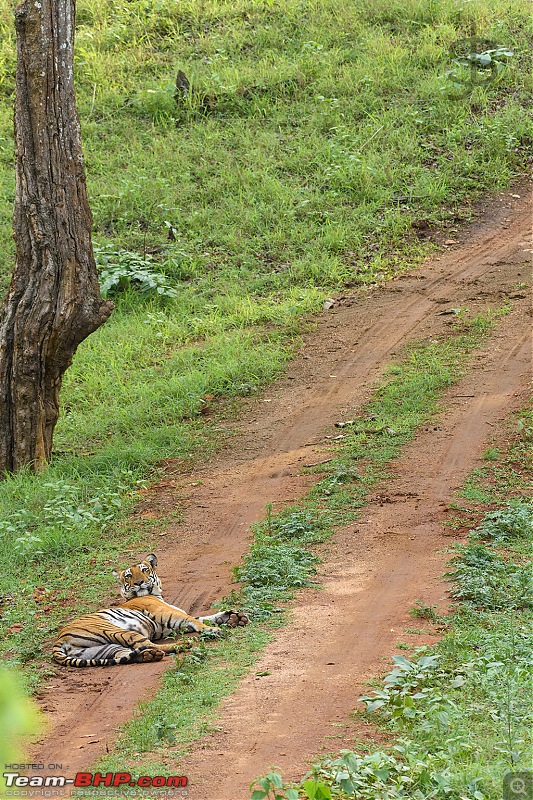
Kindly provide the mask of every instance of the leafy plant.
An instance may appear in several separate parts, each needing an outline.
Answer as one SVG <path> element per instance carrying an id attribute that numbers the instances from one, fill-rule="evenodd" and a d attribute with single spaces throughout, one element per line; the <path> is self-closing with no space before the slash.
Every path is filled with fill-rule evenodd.
<path id="1" fill-rule="evenodd" d="M 443 624 L 443 617 L 438 612 L 438 607 L 433 605 L 429 606 L 422 601 L 418 600 L 413 608 L 409 610 L 409 615 L 415 618 L 426 619 L 434 624 L 439 625 Z"/>
<path id="2" fill-rule="evenodd" d="M 423 759 L 412 752 L 409 744 L 405 743 L 394 748 L 400 757 L 380 751 L 362 757 L 353 751 L 342 750 L 337 758 L 328 759 L 313 768 L 314 778 L 324 780 L 331 788 L 330 797 L 354 797 L 374 800 L 378 797 L 387 800 L 395 798 L 425 799 L 442 796 L 450 790 L 450 772 L 439 758 L 430 756 Z"/>
<path id="3" fill-rule="evenodd" d="M 428 755 L 424 760 L 417 756 L 406 740 L 393 748 L 400 757 L 380 751 L 363 756 L 348 750 L 342 750 L 337 758 L 329 758 L 313 766 L 310 778 L 305 778 L 296 788 L 285 785 L 279 773 L 272 773 L 253 782 L 250 787 L 252 791 L 251 800 L 297 800 L 300 796 L 313 800 L 328 800 L 352 797 L 370 800 L 391 800 L 408 797 L 412 800 L 425 800 L 449 795 L 451 788 L 450 771 L 440 757 Z M 474 798 L 483 797 L 478 793 Z M 254 788 L 258 783 L 261 789 Z"/>
<path id="4" fill-rule="evenodd" d="M 330 787 L 322 781 L 321 781 L 315 779 L 303 781 L 302 786 L 306 796 L 310 800 L 330 800 L 332 797 L 332 792 Z"/>
<path id="5" fill-rule="evenodd" d="M 365 704 L 368 712 L 380 710 L 385 717 L 399 723 L 411 725 L 416 718 L 430 719 L 430 723 L 445 726 L 449 725 L 450 715 L 453 711 L 453 706 L 449 700 L 444 700 L 442 693 L 434 686 L 434 673 L 438 666 L 439 655 L 422 656 L 415 662 L 410 661 L 401 655 L 396 655 L 392 658 L 396 666 L 384 679 L 384 688 L 374 692 L 372 696 L 363 695 L 358 699 Z M 451 683 L 454 688 L 462 684 L 456 681 Z"/>
<path id="6" fill-rule="evenodd" d="M 117 250 L 108 245 L 104 247 L 94 246 L 95 256 L 99 272 L 99 278 L 102 296 L 107 297 L 122 292 L 129 287 L 145 294 L 174 298 L 177 294 L 177 290 L 163 273 L 157 271 L 157 266 L 152 256 L 148 254 L 142 255 L 126 250 Z"/>
<path id="7" fill-rule="evenodd" d="M 316 779 L 308 780 L 304 780 L 298 788 L 285 785 L 280 774 L 275 772 L 270 772 L 266 776 L 255 779 L 249 787 L 252 791 L 251 800 L 298 800 L 302 792 L 308 800 L 331 800 L 332 796 L 331 788 L 325 783 Z M 253 788 L 258 784 L 260 788 Z"/>
<path id="8" fill-rule="evenodd" d="M 263 777 L 258 778 L 250 784 L 251 796 L 251 800 L 298 800 L 299 794 L 297 790 L 290 788 L 286 789 L 283 785 L 282 777 L 279 773 L 271 772 Z M 260 788 L 253 788 L 258 784 Z"/>
<path id="9" fill-rule="evenodd" d="M 27 532 L 15 538 L 14 545 L 14 550 L 21 556 L 26 557 L 30 557 L 42 555 L 43 551 L 41 548 L 42 542 L 42 538 L 29 532 Z"/>
<path id="10" fill-rule="evenodd" d="M 476 699 L 482 697 L 484 714 L 490 721 L 496 735 L 493 746 L 495 751 L 502 755 L 510 768 L 515 768 L 520 761 L 528 758 L 528 740 L 524 733 L 533 729 L 533 707 L 531 703 L 531 686 L 530 682 L 531 668 L 530 641 L 528 637 L 521 637 L 525 640 L 521 643 L 510 624 L 511 635 L 506 642 L 500 634 L 499 640 L 489 638 L 481 653 L 476 653 L 473 659 L 460 665 L 459 669 L 468 685 L 469 691 Z M 474 714 L 480 714 L 475 701 L 471 703 Z M 526 646 L 526 652 L 521 652 L 521 644 Z"/>
<path id="11" fill-rule="evenodd" d="M 507 561 L 500 555 L 491 551 L 481 544 L 472 544 L 468 545 L 459 545 L 455 548 L 458 555 L 452 559 L 454 570 L 446 574 L 454 583 L 451 593 L 452 597 L 479 608 L 494 610 L 514 608 L 531 608 L 533 604 L 531 589 L 531 572 L 528 565 L 523 566 L 511 560 Z"/>
<path id="12" fill-rule="evenodd" d="M 154 729 L 155 739 L 159 742 L 165 742 L 168 744 L 172 745 L 176 743 L 175 731 L 177 726 L 169 723 L 163 720 L 158 720 L 155 722 Z"/>
<path id="13" fill-rule="evenodd" d="M 505 508 L 486 515 L 483 521 L 472 533 L 484 539 L 490 539 L 494 545 L 512 542 L 520 538 L 530 540 L 533 535 L 533 509 L 530 504 L 522 502 L 513 502 L 507 504 Z"/>

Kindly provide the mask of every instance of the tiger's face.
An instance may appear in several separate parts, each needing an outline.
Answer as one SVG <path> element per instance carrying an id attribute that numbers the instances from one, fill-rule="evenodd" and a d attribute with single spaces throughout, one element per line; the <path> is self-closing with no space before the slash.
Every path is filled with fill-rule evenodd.
<path id="1" fill-rule="evenodd" d="M 162 596 L 162 587 L 161 582 L 155 571 L 157 564 L 157 557 L 153 554 L 149 554 L 144 561 L 133 565 L 120 572 L 113 571 L 113 575 L 119 579 L 121 584 L 121 594 L 126 599 L 130 599 L 147 595 Z"/>

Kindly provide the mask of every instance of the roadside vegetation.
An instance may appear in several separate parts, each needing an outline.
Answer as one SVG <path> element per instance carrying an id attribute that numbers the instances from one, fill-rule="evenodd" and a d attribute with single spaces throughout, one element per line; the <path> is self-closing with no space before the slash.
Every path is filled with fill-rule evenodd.
<path id="1" fill-rule="evenodd" d="M 393 667 L 380 687 L 359 698 L 367 712 L 355 711 L 382 727 L 392 740 L 386 749 L 357 753 L 345 750 L 315 765 L 300 786 L 285 785 L 280 774 L 273 772 L 258 779 L 253 788 L 252 799 L 293 800 L 300 798 L 393 798 L 469 800 L 500 800 L 506 775 L 523 780 L 530 767 L 533 731 L 531 672 L 533 594 L 531 580 L 531 548 L 533 540 L 533 506 L 530 499 L 533 482 L 533 406 L 529 406 L 513 417 L 497 447 L 486 450 L 486 466 L 472 473 L 455 505 L 457 516 L 450 525 L 466 534 L 466 542 L 455 546 L 448 576 L 453 603 L 450 615 L 440 616 L 435 608 L 419 602 L 412 614 L 443 636 L 436 646 L 415 648 L 408 658 L 403 653 L 393 657 Z"/>
<path id="2" fill-rule="evenodd" d="M 157 769 L 158 774 L 171 771 L 190 745 L 215 727 L 219 702 L 251 668 L 276 627 L 286 623 L 286 605 L 301 587 L 316 585 L 320 548 L 315 547 L 331 536 L 335 528 L 357 517 L 368 496 L 394 469 L 394 459 L 420 426 L 438 414 L 440 396 L 444 389 L 459 380 L 467 368 L 470 354 L 483 343 L 500 316 L 510 309 L 504 308 L 468 319 L 459 314 L 450 336 L 409 345 L 399 361 L 391 365 L 370 401 L 357 411 L 353 419 L 338 422 L 342 431 L 329 458 L 312 468 L 321 478 L 303 500 L 275 514 L 269 505 L 264 521 L 254 526 L 254 542 L 234 572 L 240 586 L 219 604 L 243 608 L 252 620 L 248 628 L 227 632 L 225 640 L 214 648 L 202 642 L 188 654 L 163 676 L 162 687 L 153 701 L 142 705 L 132 721 L 126 724 L 112 753 L 99 762 L 99 769 L 111 771 L 126 763 L 139 770 Z"/>
<path id="3" fill-rule="evenodd" d="M 52 463 L 42 475 L 6 476 L 0 483 L 0 556 L 2 560 L 0 652 L 7 663 L 23 673 L 30 690 L 46 675 L 42 650 L 63 621 L 95 606 L 114 593 L 110 569 L 149 547 L 153 527 L 128 519 L 139 489 L 157 476 L 161 462 L 172 457 L 187 466 L 208 455 L 228 434 L 221 423 L 207 423 L 201 413 L 207 401 L 251 394 L 282 371 L 305 319 L 321 308 L 324 297 L 337 290 L 363 290 L 418 262 L 433 245 L 432 233 L 452 228 L 468 215 L 469 201 L 523 173 L 530 139 L 527 115 L 528 4 L 515 0 L 377 2 L 266 2 L 255 0 L 162 3 L 157 0 L 79 0 L 77 21 L 76 80 L 102 290 L 117 303 L 112 319 L 81 346 L 65 379 Z M 0 0 L 0 287 L 7 288 L 14 256 L 10 230 L 14 188 L 12 116 L 15 58 L 12 2 Z M 364 486 L 371 478 L 354 476 L 346 472 L 329 476 L 333 501 L 350 481 Z M 460 62 L 471 50 L 503 50 L 472 70 Z M 392 452 L 401 439 L 383 429 L 374 436 Z M 175 88 L 177 70 L 184 72 L 189 89 Z"/>

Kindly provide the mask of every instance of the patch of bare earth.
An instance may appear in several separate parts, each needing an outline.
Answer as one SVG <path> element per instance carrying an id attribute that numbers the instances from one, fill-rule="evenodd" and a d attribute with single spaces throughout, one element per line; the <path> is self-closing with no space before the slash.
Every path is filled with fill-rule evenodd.
<path id="1" fill-rule="evenodd" d="M 203 739 L 178 768 L 190 778 L 189 796 L 195 800 L 248 800 L 250 780 L 276 764 L 287 777 L 300 777 L 315 754 L 340 749 L 361 733 L 349 716 L 366 679 L 383 671 L 398 640 L 405 641 L 404 627 L 417 627 L 407 613 L 417 600 L 446 607 L 446 588 L 441 579 L 449 543 L 441 525 L 449 502 L 470 469 L 477 464 L 493 428 L 519 404 L 531 372 L 530 310 L 523 284 L 530 280 L 530 193 L 523 187 L 525 199 L 505 194 L 496 200 L 477 223 L 462 234 L 463 243 L 362 297 L 345 298 L 323 315 L 284 378 L 251 403 L 239 421 L 240 432 L 225 451 L 192 476 L 174 475 L 150 498 L 153 511 L 175 501 L 186 507 L 185 521 L 166 530 L 158 553 L 167 600 L 198 614 L 231 588 L 230 565 L 237 563 L 249 545 L 249 525 L 263 516 L 267 502 L 283 505 L 302 496 L 315 478 L 301 474 L 301 466 L 324 459 L 332 425 L 366 400 L 384 365 L 408 341 L 446 332 L 453 316 L 442 312 L 456 307 L 495 308 L 511 297 L 513 308 L 476 359 L 467 377 L 449 391 L 439 424 L 420 432 L 395 465 L 396 476 L 364 510 L 361 520 L 338 531 L 325 551 L 321 579 L 324 590 L 301 592 L 294 607 L 293 620 L 268 647 L 255 671 L 271 673 L 262 677 L 251 674 L 223 704 L 219 723 L 221 730 Z M 68 774 L 87 767 L 114 742 L 117 727 L 129 718 L 138 701 L 152 697 L 166 663 L 107 669 L 59 671 L 40 699 L 51 720 L 48 735 L 35 747 L 34 760 L 61 763 Z"/>

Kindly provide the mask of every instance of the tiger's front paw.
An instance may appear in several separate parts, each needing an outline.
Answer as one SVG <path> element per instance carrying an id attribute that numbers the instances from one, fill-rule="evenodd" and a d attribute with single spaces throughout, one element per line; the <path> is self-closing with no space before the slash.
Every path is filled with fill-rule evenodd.
<path id="1" fill-rule="evenodd" d="M 226 610 L 216 615 L 216 623 L 219 625 L 226 624 L 230 627 L 243 627 L 247 625 L 249 621 L 248 617 L 243 612 L 236 610 Z"/>

